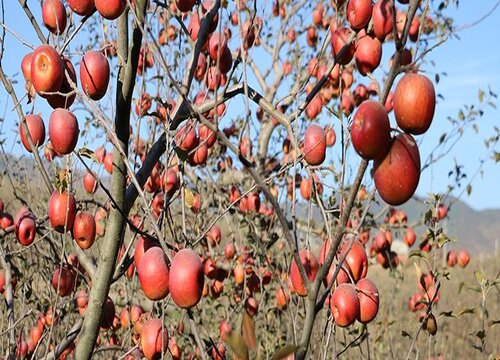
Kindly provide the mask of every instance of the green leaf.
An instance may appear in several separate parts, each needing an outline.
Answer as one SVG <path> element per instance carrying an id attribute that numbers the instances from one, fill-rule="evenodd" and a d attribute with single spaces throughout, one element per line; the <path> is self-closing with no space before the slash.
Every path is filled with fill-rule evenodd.
<path id="1" fill-rule="evenodd" d="M 243 316 L 241 329 L 243 338 L 248 348 L 251 350 L 255 349 L 257 346 L 257 342 L 255 332 L 255 325 L 253 319 L 249 314 L 245 312 Z"/>
<path id="2" fill-rule="evenodd" d="M 97 162 L 97 159 L 94 152 L 90 149 L 83 147 L 85 148 L 81 148 L 78 153 L 79 153 L 80 156 L 91 159 L 93 162 Z"/>
<path id="3" fill-rule="evenodd" d="M 287 357 L 295 352 L 298 348 L 298 345 L 288 344 L 286 345 L 280 349 L 273 355 L 272 360 L 279 360 L 287 358 Z"/>
<path id="4" fill-rule="evenodd" d="M 479 89 L 478 95 L 479 101 L 481 104 L 484 100 L 484 98 L 485 94 L 483 90 Z"/>
<path id="5" fill-rule="evenodd" d="M 484 279 L 484 275 L 480 270 L 476 270 L 474 274 L 476 279 L 478 283 L 482 285 L 484 283 L 485 277 Z"/>
<path id="6" fill-rule="evenodd" d="M 440 233 L 437 237 L 436 240 L 439 248 L 443 247 L 444 245 L 445 244 L 451 241 L 444 233 Z"/>
<path id="7" fill-rule="evenodd" d="M 417 257 L 421 258 L 425 258 L 425 260 L 428 256 L 427 253 L 421 250 L 412 250 L 409 254 L 408 258 Z"/>

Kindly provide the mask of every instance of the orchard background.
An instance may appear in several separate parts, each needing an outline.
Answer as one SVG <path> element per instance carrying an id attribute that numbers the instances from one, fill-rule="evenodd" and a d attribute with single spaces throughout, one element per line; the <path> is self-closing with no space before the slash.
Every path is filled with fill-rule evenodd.
<path id="1" fill-rule="evenodd" d="M 456 1 L 203 1 L 85 0 L 1 1 L 0 103 L 4 111 L 0 119 L 0 354 L 5 358 L 115 358 L 244 358 L 497 358 L 500 353 L 500 270 L 497 253 L 499 213 L 495 210 L 471 210 L 497 207 L 498 151 L 497 99 L 499 50 L 494 46 L 499 2 L 464 3 Z"/>

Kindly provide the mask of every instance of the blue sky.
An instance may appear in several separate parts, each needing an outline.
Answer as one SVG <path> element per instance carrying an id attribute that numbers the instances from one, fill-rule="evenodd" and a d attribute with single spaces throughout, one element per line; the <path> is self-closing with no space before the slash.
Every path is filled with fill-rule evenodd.
<path id="1" fill-rule="evenodd" d="M 477 103 L 478 88 L 487 89 L 489 85 L 494 92 L 500 93 L 500 47 L 497 43 L 500 36 L 500 6 L 493 14 L 477 25 L 459 32 L 460 40 L 452 39 L 432 52 L 429 59 L 434 61 L 437 66 L 428 68 L 429 72 L 446 72 L 448 76 L 441 76 L 441 81 L 436 86 L 436 91 L 444 96 L 444 100 L 440 100 L 437 106 L 433 124 L 429 133 L 419 138 L 423 161 L 442 133 L 449 130 L 448 116 L 455 116 L 463 104 Z M 470 176 L 477 171 L 480 160 L 485 159 L 487 152 L 483 142 L 484 138 L 493 135 L 493 126 L 499 126 L 500 110 L 488 108 L 479 122 L 479 134 L 469 130 L 452 152 L 431 169 L 422 174 L 417 193 L 422 196 L 431 191 L 438 192 L 444 191 L 449 183 L 448 170 L 454 165 L 454 158 L 459 163 L 464 165 L 464 171 Z M 500 178 L 500 167 L 488 159 L 483 168 L 484 173 L 476 175 L 472 184 L 473 190 L 470 196 L 463 195 L 462 199 L 476 209 L 496 208 L 500 207 L 500 190 L 497 183 Z M 461 1 L 458 10 L 449 10 L 448 13 L 455 17 L 455 23 L 458 27 L 472 23 L 480 18 L 492 8 L 498 0 L 483 0 L 479 1 Z M 37 40 L 17 2 L 7 1 L 6 6 L 7 24 L 31 43 L 37 44 Z M 7 120 L 0 124 L 1 132 L 8 134 L 6 148 L 16 153 L 20 152 L 20 146 L 13 146 L 14 133 L 17 120 L 12 112 L 12 101 L 6 102 L 7 97 L 2 87 L 0 91 L 0 116 Z M 10 75 L 20 71 L 20 61 L 28 49 L 20 44 L 13 36 L 9 35 L 6 42 L 7 50 L 3 61 L 6 72 Z M 17 84 L 18 95 L 23 94 L 22 84 Z M 47 109 L 38 102 L 35 111 Z M 250 77 L 250 85 L 257 86 Z M 30 110 L 25 104 L 24 111 Z M 39 17 L 39 12 L 35 10 L 35 15 Z"/>

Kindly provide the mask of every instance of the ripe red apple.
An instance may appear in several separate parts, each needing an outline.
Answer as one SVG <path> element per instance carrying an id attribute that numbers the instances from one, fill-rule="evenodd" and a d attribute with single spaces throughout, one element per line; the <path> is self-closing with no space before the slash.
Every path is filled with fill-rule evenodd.
<path id="1" fill-rule="evenodd" d="M 372 13 L 373 27 L 373 31 L 376 37 L 383 41 L 388 34 L 392 32 L 393 28 L 393 24 L 392 5 L 390 0 L 378 0 L 373 7 Z"/>
<path id="2" fill-rule="evenodd" d="M 83 92 L 87 94 L 92 100 L 100 100 L 106 93 L 108 87 L 110 76 L 110 70 L 107 58 L 99 51 L 89 51 L 83 57 L 80 66 L 80 79 Z"/>
<path id="3" fill-rule="evenodd" d="M 221 230 L 219 226 L 215 225 L 213 225 L 206 235 L 207 240 L 212 247 L 216 246 L 217 245 L 221 242 Z"/>
<path id="4" fill-rule="evenodd" d="M 66 191 L 60 192 L 56 190 L 52 194 L 49 200 L 48 207 L 48 214 L 51 226 L 58 232 L 62 233 L 73 228 L 73 226 L 76 214 L 76 203 L 74 195 L 69 193 Z"/>
<path id="5" fill-rule="evenodd" d="M 404 242 L 406 243 L 408 247 L 412 247 L 416 240 L 416 235 L 412 227 L 408 227 L 407 229 L 406 227 L 405 233 L 403 237 Z"/>
<path id="6" fill-rule="evenodd" d="M 127 2 L 126 0 L 95 0 L 95 6 L 100 15 L 109 20 L 115 20 L 124 12 Z"/>
<path id="7" fill-rule="evenodd" d="M 60 296 L 63 297 L 70 295 L 74 289 L 75 285 L 75 275 L 73 271 L 66 265 L 61 265 L 63 266 L 58 266 L 55 270 L 53 274 L 52 280 L 52 284 L 53 288 L 57 291 Z"/>
<path id="8" fill-rule="evenodd" d="M 224 255 L 227 260 L 229 260 L 233 259 L 236 253 L 236 249 L 234 243 L 227 243 L 224 248 Z"/>
<path id="9" fill-rule="evenodd" d="M 49 137 L 54 150 L 59 154 L 62 155 L 70 154 L 76 146 L 78 140 L 79 132 L 78 122 L 74 114 L 66 109 L 59 108 L 53 111 L 49 119 Z"/>
<path id="10" fill-rule="evenodd" d="M 465 250 L 461 250 L 458 254 L 458 258 L 457 263 L 460 267 L 465 268 L 468 264 L 470 260 L 470 256 L 468 252 Z"/>
<path id="11" fill-rule="evenodd" d="M 190 308 L 196 305 L 201 300 L 204 284 L 204 275 L 201 261 L 197 253 L 190 249 L 183 249 L 174 256 L 170 269 L 169 280 L 169 287 L 171 296 L 176 305 L 182 308 Z"/>
<path id="12" fill-rule="evenodd" d="M 316 257 L 308 250 L 302 250 L 299 252 L 299 256 L 304 267 L 307 275 L 310 281 L 314 281 L 319 267 Z M 305 285 L 302 280 L 298 267 L 294 259 L 291 264 L 290 273 L 291 282 L 295 291 L 298 295 L 303 297 L 307 295 L 307 290 Z"/>
<path id="13" fill-rule="evenodd" d="M 210 148 L 215 144 L 217 137 L 217 136 L 214 131 L 212 131 L 209 127 L 205 125 L 201 125 L 198 130 L 198 134 L 200 141 L 200 142 L 205 143 Z"/>
<path id="14" fill-rule="evenodd" d="M 27 127 L 34 144 L 37 148 L 44 144 L 45 138 L 45 127 L 44 123 L 42 119 L 39 115 L 30 114 L 25 117 Z M 28 142 L 27 134 L 24 132 L 24 128 L 19 124 L 19 130 L 21 141 L 23 145 L 27 151 L 32 152 L 31 148 Z"/>
<path id="15" fill-rule="evenodd" d="M 401 134 L 394 138 L 389 150 L 385 156 L 375 160 L 374 167 L 374 175 L 375 185 L 380 195 L 385 202 L 394 206 L 400 205 L 406 202 L 414 193 L 418 185 L 420 176 L 420 156 L 417 144 L 411 135 L 405 134 Z"/>
<path id="16" fill-rule="evenodd" d="M 110 152 L 105 155 L 104 159 L 103 163 L 104 161 L 105 170 L 110 174 L 112 174 L 113 170 L 113 153 Z"/>
<path id="17" fill-rule="evenodd" d="M 326 145 L 327 147 L 331 147 L 335 145 L 336 141 L 336 135 L 334 130 L 333 127 L 329 126 L 326 126 L 324 129 L 325 133 Z"/>
<path id="18" fill-rule="evenodd" d="M 83 182 L 84 188 L 85 189 L 87 193 L 92 194 L 96 191 L 97 188 L 96 183 L 97 185 L 96 180 L 94 176 L 91 172 L 87 171 L 84 176 L 83 178 Z"/>
<path id="19" fill-rule="evenodd" d="M 34 215 L 31 213 L 27 207 L 22 207 L 19 211 L 14 220 L 14 227 L 15 234 L 17 238 L 21 245 L 26 246 L 32 244 L 35 238 L 36 234 L 36 224 Z"/>
<path id="20" fill-rule="evenodd" d="M 142 257 L 137 270 L 139 281 L 142 289 L 147 298 L 151 300 L 160 300 L 166 297 L 169 292 L 169 273 L 168 260 L 161 247 L 156 246 L 147 250 Z"/>
<path id="21" fill-rule="evenodd" d="M 63 33 L 66 27 L 67 17 L 66 10 L 61 0 L 44 0 L 42 7 L 42 19 L 44 24 L 49 31 L 55 35 L 59 35 Z"/>
<path id="22" fill-rule="evenodd" d="M 314 166 L 322 164 L 324 162 L 326 155 L 326 138 L 325 131 L 320 126 L 313 124 L 308 127 L 305 132 L 304 139 L 304 149 L 303 147 L 304 158 L 308 164 Z"/>
<path id="23" fill-rule="evenodd" d="M 458 255 L 456 251 L 454 250 L 450 250 L 447 255 L 447 263 L 449 267 L 454 267 L 458 262 Z"/>
<path id="24" fill-rule="evenodd" d="M 347 15 L 347 19 L 350 25 L 353 30 L 359 30 L 365 27 L 369 22 L 371 18 L 373 5 L 371 0 L 350 0 L 347 6 L 347 10 L 346 11 Z"/>
<path id="25" fill-rule="evenodd" d="M 187 12 L 191 11 L 195 4 L 196 4 L 196 0 L 175 0 L 175 4 L 176 4 L 178 10 L 182 12 Z"/>
<path id="26" fill-rule="evenodd" d="M 354 241 L 348 253 L 344 263 L 349 271 L 354 281 L 356 282 L 366 276 L 368 269 L 368 260 L 364 246 L 358 241 Z M 343 255 L 348 248 L 348 243 L 346 242 L 342 247 L 339 257 Z"/>
<path id="27" fill-rule="evenodd" d="M 198 140 L 193 124 L 190 121 L 180 128 L 175 136 L 175 140 L 178 147 L 183 150 L 189 152 L 193 150 L 197 146 Z"/>
<path id="28" fill-rule="evenodd" d="M 366 100 L 359 107 L 355 114 L 351 128 L 351 138 L 354 148 L 360 156 L 366 159 L 376 159 L 384 155 L 387 151 L 391 144 L 390 129 L 389 119 L 387 113 L 380 103 L 372 100 Z"/>
<path id="29" fill-rule="evenodd" d="M 23 58 L 21 63 L 21 67 L 23 74 L 24 77 L 26 81 L 31 83 L 31 64 L 32 60 L 33 52 L 28 52 Z"/>
<path id="30" fill-rule="evenodd" d="M 149 320 L 143 325 L 142 330 L 140 336 L 140 342 L 143 353 L 145 357 L 149 360 L 160 359 L 165 352 L 167 352 L 169 343 L 169 336 L 166 327 L 163 327 L 160 319 L 153 318 Z"/>
<path id="31" fill-rule="evenodd" d="M 64 74 L 62 83 L 59 92 L 60 94 L 47 95 L 46 98 L 48 103 L 53 109 L 62 108 L 68 109 L 73 103 L 76 97 L 76 93 L 72 93 L 73 91 L 73 87 L 67 79 L 66 74 Z M 69 59 L 63 57 L 63 61 L 65 69 L 72 81 L 76 85 L 77 83 L 76 73 L 72 63 Z"/>
<path id="32" fill-rule="evenodd" d="M 5 230 L 14 224 L 14 220 L 11 214 L 8 213 L 4 211 L 0 217 L 0 225 L 3 230 Z"/>
<path id="33" fill-rule="evenodd" d="M 95 8 L 95 4 L 94 0 L 67 0 L 68 5 L 71 9 L 72 11 L 81 16 L 85 16 L 90 14 L 94 9 Z"/>
<path id="34" fill-rule="evenodd" d="M 96 227 L 95 223 L 94 218 L 90 213 L 81 211 L 76 215 L 73 226 L 72 230 L 74 239 L 80 248 L 84 250 L 90 248 L 93 244 L 95 240 L 96 234 Z"/>
<path id="35" fill-rule="evenodd" d="M 340 57 L 340 52 L 347 43 L 347 41 L 351 36 L 353 32 L 349 28 L 345 27 L 340 27 L 333 31 L 332 32 L 332 54 L 336 57 L 337 63 L 341 65 L 345 65 L 349 63 L 352 59 L 356 50 L 354 41 L 351 41 Z"/>
<path id="36" fill-rule="evenodd" d="M 426 76 L 418 74 L 408 73 L 400 80 L 394 93 L 394 98 L 393 102 L 395 118 L 399 127 L 406 132 L 416 135 L 424 134 L 430 126 L 434 116 L 436 97 L 434 87 L 432 83 Z"/>
<path id="37" fill-rule="evenodd" d="M 354 323 L 359 314 L 360 308 L 360 304 L 356 289 L 352 284 L 344 284 L 339 285 L 334 291 L 330 301 L 330 309 L 333 315 L 336 324 L 341 327 L 346 327 Z"/>
<path id="38" fill-rule="evenodd" d="M 42 93 L 52 92 L 57 92 L 61 87 L 64 76 L 64 63 L 58 52 L 51 45 L 42 45 L 36 48 L 31 59 L 31 79 L 33 86 L 38 93 L 43 96 L 47 96 Z"/>
<path id="39" fill-rule="evenodd" d="M 210 37 L 208 46 L 209 48 L 209 54 L 212 59 L 212 60 L 217 61 L 218 58 L 222 56 L 222 54 L 227 47 L 227 39 L 224 33 L 214 32 Z"/>
<path id="40" fill-rule="evenodd" d="M 448 210 L 448 208 L 443 204 L 439 204 L 438 207 L 436 217 L 437 221 L 439 221 L 443 219 L 447 216 Z"/>
<path id="41" fill-rule="evenodd" d="M 360 306 L 359 313 L 357 318 L 361 323 L 366 324 L 372 321 L 376 316 L 378 312 L 379 306 L 379 292 L 375 284 L 371 280 L 364 278 L 359 281 L 356 285 L 356 288 Z"/>
<path id="42" fill-rule="evenodd" d="M 378 38 L 366 35 L 359 38 L 355 55 L 357 70 L 365 77 L 368 73 L 372 73 L 380 64 L 382 56 L 382 46 Z"/>

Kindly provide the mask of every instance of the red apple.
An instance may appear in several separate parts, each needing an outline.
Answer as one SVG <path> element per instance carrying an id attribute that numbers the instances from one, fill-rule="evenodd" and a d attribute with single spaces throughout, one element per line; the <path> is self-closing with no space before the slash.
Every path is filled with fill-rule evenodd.
<path id="1" fill-rule="evenodd" d="M 157 319 L 150 319 L 143 325 L 142 330 L 140 336 L 140 342 L 143 353 L 147 360 L 151 360 L 158 359 L 162 358 L 162 355 L 167 352 L 169 343 L 169 337 L 167 329 L 163 326 L 161 320 Z"/>
<path id="2" fill-rule="evenodd" d="M 27 82 L 31 82 L 31 67 L 32 57 L 34 53 L 32 52 L 28 52 L 23 58 L 21 63 L 21 67 L 23 74 L 24 77 Z"/>
<path id="3" fill-rule="evenodd" d="M 379 306 L 379 292 L 375 284 L 367 278 L 361 280 L 356 284 L 356 288 L 360 305 L 359 313 L 357 318 L 361 323 L 366 324 L 372 321 L 376 316 L 378 312 Z"/>
<path id="4" fill-rule="evenodd" d="M 72 11 L 81 16 L 85 16 L 90 14 L 94 9 L 95 8 L 95 4 L 94 0 L 67 0 L 68 5 L 71 9 Z"/>
<path id="5" fill-rule="evenodd" d="M 93 100 L 100 100 L 106 93 L 108 87 L 110 76 L 110 70 L 108 60 L 101 52 L 95 51 L 89 51 L 83 57 L 80 66 L 80 79 L 83 92 L 89 96 Z"/>
<path id="6" fill-rule="evenodd" d="M 367 35 L 359 38 L 355 55 L 357 70 L 365 77 L 368 73 L 372 73 L 380 64 L 382 56 L 382 46 L 378 38 Z"/>
<path id="7" fill-rule="evenodd" d="M 322 164 L 324 162 L 326 155 L 326 138 L 325 131 L 320 126 L 313 124 L 308 127 L 305 132 L 304 139 L 304 147 L 303 151 L 304 155 L 304 158 L 308 164 L 314 166 Z"/>
<path id="8" fill-rule="evenodd" d="M 61 87 L 64 76 L 64 63 L 58 52 L 51 45 L 41 45 L 35 50 L 31 59 L 31 79 L 33 86 L 37 92 L 43 96 L 47 95 L 42 93 L 57 92 Z"/>
<path id="9" fill-rule="evenodd" d="M 426 76 L 418 74 L 408 73 L 400 80 L 394 93 L 394 112 L 397 123 L 400 128 L 405 131 L 415 135 L 419 135 L 425 133 L 430 126 L 434 116 L 436 97 L 434 87 L 432 83 Z"/>
<path id="10" fill-rule="evenodd" d="M 160 300 L 166 297 L 169 292 L 169 273 L 168 260 L 161 247 L 156 246 L 147 250 L 142 257 L 137 271 L 140 284 L 143 291 L 147 298 L 151 300 Z"/>
<path id="11" fill-rule="evenodd" d="M 66 191 L 60 192 L 56 190 L 52 194 L 49 200 L 48 207 L 48 214 L 51 226 L 58 232 L 62 233 L 73 228 L 73 226 L 76 214 L 76 203 L 74 195 L 69 193 Z"/>
<path id="12" fill-rule="evenodd" d="M 406 227 L 405 233 L 403 237 L 404 242 L 410 247 L 415 243 L 416 239 L 416 235 L 412 227 L 408 227 L 407 229 Z"/>
<path id="13" fill-rule="evenodd" d="M 95 223 L 94 218 L 90 213 L 81 211 L 77 214 L 75 218 L 72 230 L 73 236 L 76 242 L 81 249 L 86 249 L 90 248 L 93 244 L 95 240 L 96 234 L 96 227 Z"/>
<path id="14" fill-rule="evenodd" d="M 339 285 L 335 290 L 330 300 L 330 309 L 333 315 L 336 324 L 341 327 L 346 327 L 352 324 L 359 315 L 360 308 L 360 304 L 356 289 L 353 285 L 344 283 Z"/>
<path id="15" fill-rule="evenodd" d="M 46 98 L 49 104 L 53 109 L 62 108 L 68 109 L 73 103 L 76 97 L 76 93 L 73 93 L 73 87 L 67 79 L 67 77 L 65 73 L 63 79 L 59 92 L 60 94 L 47 95 Z M 76 85 L 77 83 L 76 73 L 73 65 L 69 59 L 63 57 L 65 69 L 73 83 Z"/>
<path id="16" fill-rule="evenodd" d="M 458 254 L 458 258 L 457 263 L 460 267 L 465 268 L 468 264 L 470 260 L 470 256 L 468 252 L 465 250 L 461 250 Z"/>
<path id="17" fill-rule="evenodd" d="M 393 28 L 393 22 L 392 5 L 390 0 L 378 0 L 373 7 L 372 13 L 373 27 L 373 31 L 376 37 L 383 41 L 388 34 L 392 32 Z"/>
<path id="18" fill-rule="evenodd" d="M 365 27 L 369 22 L 371 17 L 373 4 L 371 0 L 350 0 L 347 6 L 347 18 L 353 30 L 359 30 Z"/>
<path id="19" fill-rule="evenodd" d="M 53 111 L 49 119 L 49 137 L 54 150 L 59 154 L 62 155 L 70 154 L 76 146 L 78 140 L 79 132 L 78 122 L 74 114 L 66 109 L 59 108 Z"/>
<path id="20" fill-rule="evenodd" d="M 62 34 L 66 28 L 67 18 L 66 10 L 61 0 L 44 0 L 42 7 L 42 19 L 44 24 L 50 32 L 56 35 Z"/>
<path id="21" fill-rule="evenodd" d="M 180 128 L 175 136 L 175 140 L 178 147 L 183 150 L 189 152 L 193 150 L 197 146 L 198 140 L 193 124 L 190 121 Z"/>
<path id="22" fill-rule="evenodd" d="M 387 113 L 380 103 L 370 100 L 366 100 L 359 107 L 355 114 L 351 128 L 351 138 L 354 148 L 360 156 L 366 159 L 377 159 L 385 154 L 391 144 L 390 129 L 389 119 Z"/>
<path id="23" fill-rule="evenodd" d="M 354 241 L 348 253 L 344 263 L 349 271 L 354 281 L 356 282 L 366 276 L 368 269 L 368 260 L 364 246 L 358 241 Z M 348 247 L 347 241 L 342 247 L 339 257 L 344 254 Z"/>
<path id="24" fill-rule="evenodd" d="M 178 10 L 182 12 L 187 12 L 191 11 L 195 4 L 196 4 L 196 0 L 175 0 L 175 4 L 176 4 Z"/>
<path id="25" fill-rule="evenodd" d="M 204 275 L 201 261 L 198 255 L 193 250 L 187 249 L 183 249 L 174 256 L 170 269 L 169 278 L 169 287 L 172 298 L 176 305 L 182 308 L 190 308 L 194 306 L 200 301 L 204 285 Z"/>
<path id="26" fill-rule="evenodd" d="M 332 52 L 336 59 L 336 62 L 341 65 L 345 65 L 349 63 L 352 59 L 354 55 L 356 49 L 354 41 L 351 41 L 349 45 L 347 45 L 347 41 L 353 33 L 349 28 L 345 27 L 340 27 L 333 31 L 332 32 Z M 346 47 L 341 56 L 340 53 L 345 45 Z"/>
<path id="27" fill-rule="evenodd" d="M 109 20 L 115 20 L 124 12 L 127 2 L 126 0 L 95 0 L 95 6 L 100 15 Z"/>
<path id="28" fill-rule="evenodd" d="M 54 272 L 52 278 L 52 284 L 53 288 L 57 291 L 60 296 L 63 297 L 70 295 L 74 289 L 75 285 L 75 275 L 73 271 L 66 265 L 62 265 L 57 267 Z"/>
<path id="29" fill-rule="evenodd" d="M 87 193 L 92 194 L 96 191 L 97 188 L 96 183 L 97 185 L 96 180 L 94 176 L 91 172 L 87 171 L 84 176 L 83 178 L 83 182 L 84 188 L 85 189 Z"/>
<path id="30" fill-rule="evenodd" d="M 22 207 L 16 216 L 14 220 L 14 227 L 15 234 L 20 244 L 24 246 L 28 246 L 32 244 L 35 238 L 36 234 L 36 224 L 34 215 L 31 213 L 27 207 Z"/>
<path id="31" fill-rule="evenodd" d="M 304 267 L 307 275 L 310 281 L 314 281 L 319 265 L 317 261 L 315 256 L 308 250 L 302 250 L 299 252 L 299 256 Z M 290 273 L 291 282 L 295 291 L 298 295 L 303 297 L 307 295 L 307 290 L 305 285 L 302 280 L 298 267 L 294 259 L 291 264 Z"/>
<path id="32" fill-rule="evenodd" d="M 26 115 L 25 119 L 28 130 L 33 142 L 36 147 L 40 147 L 44 143 L 45 139 L 45 126 L 42 118 L 38 115 L 30 114 L 32 115 Z M 19 124 L 19 130 L 21 141 L 23 145 L 27 151 L 32 152 L 31 148 L 28 142 L 27 134 L 24 132 L 24 128 Z"/>
<path id="33" fill-rule="evenodd" d="M 450 250 L 447 254 L 447 263 L 449 267 L 454 267 L 458 262 L 458 255 L 456 251 L 454 250 Z"/>
<path id="34" fill-rule="evenodd" d="M 411 135 L 405 134 L 400 134 L 394 139 L 390 148 L 386 155 L 374 161 L 374 175 L 375 185 L 382 199 L 389 204 L 395 206 L 405 203 L 408 199 L 412 197 L 418 185 L 420 176 L 420 156 L 417 144 Z"/>

